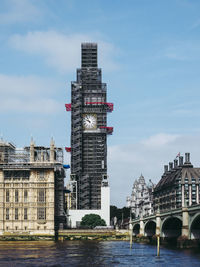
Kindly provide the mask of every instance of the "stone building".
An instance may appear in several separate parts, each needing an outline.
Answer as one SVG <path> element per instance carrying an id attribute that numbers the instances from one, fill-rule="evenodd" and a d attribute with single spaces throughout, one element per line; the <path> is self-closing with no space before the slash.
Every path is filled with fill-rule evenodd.
<path id="1" fill-rule="evenodd" d="M 179 163 L 177 159 L 172 162 L 169 163 L 169 170 L 167 165 L 164 166 L 164 173 L 161 178 L 159 182 L 156 186 L 154 190 L 154 211 L 158 210 L 158 207 L 162 211 L 179 208 L 181 207 L 194 205 L 199 203 L 199 194 L 200 172 L 200 168 L 196 168 L 191 164 L 190 159 L 190 154 L 185 152 L 185 161 L 183 164 L 183 158 L 181 155 L 179 158 Z"/>
<path id="2" fill-rule="evenodd" d="M 150 179 L 148 184 L 147 185 L 144 178 L 142 174 L 138 179 L 136 179 L 133 185 L 132 189 L 132 193 L 130 197 L 127 197 L 126 206 L 131 208 L 132 213 L 134 213 L 136 218 L 138 217 L 145 216 L 149 215 L 153 213 L 153 198 L 152 200 L 153 195 L 152 194 L 154 186 Z"/>
<path id="3" fill-rule="evenodd" d="M 77 68 L 77 80 L 71 84 L 71 103 L 66 105 L 67 111 L 71 111 L 71 147 L 67 148 L 66 150 L 71 153 L 71 178 L 74 188 L 71 195 L 71 206 L 73 209 L 88 210 L 100 210 L 102 202 L 101 199 L 101 189 L 103 180 L 108 179 L 107 170 L 107 136 L 113 133 L 113 127 L 107 127 L 107 114 L 113 111 L 113 103 L 107 103 L 107 88 L 106 84 L 102 82 L 102 74 L 101 70 L 98 66 L 97 43 L 81 43 L 81 68 Z M 110 205 L 108 204 L 108 210 Z"/>
<path id="4" fill-rule="evenodd" d="M 108 181 L 107 166 L 107 135 L 113 134 L 113 127 L 108 127 L 107 122 L 107 114 L 113 111 L 113 103 L 107 102 L 107 84 L 102 82 L 102 72 L 98 65 L 98 51 L 96 43 L 81 43 L 81 68 L 77 69 L 76 81 L 71 82 L 71 103 L 65 105 L 67 111 L 71 111 L 71 147 L 66 147 L 66 151 L 71 153 L 71 172 L 69 186 L 71 192 L 67 197 L 69 211 L 68 215 L 72 227 L 78 227 L 83 216 L 87 214 L 94 213 L 99 215 L 105 220 L 107 225 L 110 225 L 110 190 Z"/>
<path id="5" fill-rule="evenodd" d="M 18 149 L 11 143 L 0 140 L 0 235 L 11 234 L 50 235 L 54 235 L 56 230 L 62 229 L 65 222 L 63 191 L 64 183 L 63 154 L 62 148 L 56 147 L 52 139 L 50 147 L 36 146 L 32 140 L 29 147 L 25 147 L 22 149 Z"/>

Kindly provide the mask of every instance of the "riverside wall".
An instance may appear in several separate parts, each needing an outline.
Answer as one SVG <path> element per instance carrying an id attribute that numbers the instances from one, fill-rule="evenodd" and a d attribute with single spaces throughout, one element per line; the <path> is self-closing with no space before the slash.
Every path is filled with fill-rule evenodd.
<path id="1" fill-rule="evenodd" d="M 36 235 L 30 235 L 26 233 L 10 233 L 8 232 L 2 235 L 0 235 L 0 241 L 39 241 L 39 240 L 43 241 L 48 240 L 46 241 L 55 240 L 63 241 L 66 240 L 84 240 L 109 241 L 115 241 L 120 240 L 122 241 L 129 240 L 129 232 L 126 230 L 101 229 L 100 229 L 70 229 L 66 230 L 62 230 L 58 231 L 55 235 L 40 234 Z"/>

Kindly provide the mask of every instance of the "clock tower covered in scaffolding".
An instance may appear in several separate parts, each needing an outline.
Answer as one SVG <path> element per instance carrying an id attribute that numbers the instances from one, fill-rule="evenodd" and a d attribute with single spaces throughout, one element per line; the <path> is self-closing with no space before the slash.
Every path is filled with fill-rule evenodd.
<path id="1" fill-rule="evenodd" d="M 71 112 L 71 147 L 66 147 L 66 151 L 71 153 L 71 175 L 70 177 L 72 186 L 71 197 L 71 209 L 88 209 L 96 210 L 101 209 L 101 192 L 102 186 L 108 186 L 107 171 L 107 135 L 113 133 L 113 128 L 107 126 L 107 113 L 113 111 L 113 104 L 107 102 L 107 91 L 106 84 L 102 82 L 102 77 L 101 70 L 98 66 L 97 55 L 97 43 L 83 43 L 81 46 L 81 68 L 77 69 L 77 76 L 76 81 L 71 83 L 71 104 L 66 104 L 66 110 Z"/>

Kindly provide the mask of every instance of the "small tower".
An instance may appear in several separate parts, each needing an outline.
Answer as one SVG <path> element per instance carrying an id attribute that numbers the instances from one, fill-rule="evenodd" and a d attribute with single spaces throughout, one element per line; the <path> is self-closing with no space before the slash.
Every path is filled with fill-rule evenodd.
<path id="1" fill-rule="evenodd" d="M 54 158 L 55 152 L 55 143 L 53 139 L 53 137 L 51 138 L 50 149 L 50 162 L 54 162 L 55 156 Z"/>
<path id="2" fill-rule="evenodd" d="M 34 144 L 33 137 L 31 137 L 30 150 L 30 161 L 31 163 L 34 162 Z"/>

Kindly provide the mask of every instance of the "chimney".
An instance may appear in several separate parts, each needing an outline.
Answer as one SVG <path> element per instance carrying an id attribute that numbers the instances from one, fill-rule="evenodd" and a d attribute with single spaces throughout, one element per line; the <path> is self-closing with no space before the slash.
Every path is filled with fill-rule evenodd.
<path id="1" fill-rule="evenodd" d="M 190 153 L 185 153 L 185 164 L 191 164 L 190 161 Z"/>
<path id="2" fill-rule="evenodd" d="M 174 168 L 176 169 L 178 166 L 178 160 L 176 158 L 174 161 Z"/>
<path id="3" fill-rule="evenodd" d="M 183 166 L 183 156 L 180 156 L 179 159 L 179 166 Z"/>
<path id="4" fill-rule="evenodd" d="M 169 162 L 169 171 L 172 171 L 173 167 L 173 162 Z"/>
<path id="5" fill-rule="evenodd" d="M 164 165 L 164 173 L 167 173 L 168 171 L 168 165 Z"/>

